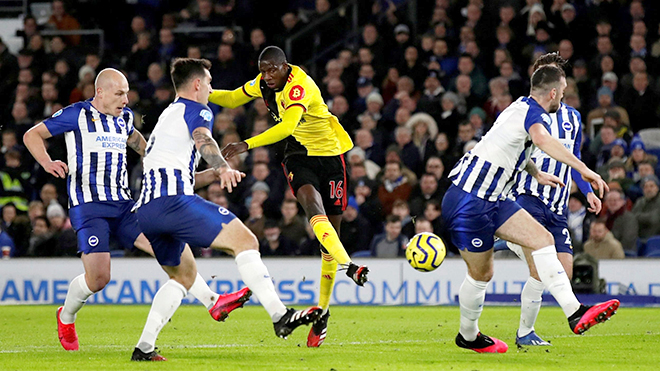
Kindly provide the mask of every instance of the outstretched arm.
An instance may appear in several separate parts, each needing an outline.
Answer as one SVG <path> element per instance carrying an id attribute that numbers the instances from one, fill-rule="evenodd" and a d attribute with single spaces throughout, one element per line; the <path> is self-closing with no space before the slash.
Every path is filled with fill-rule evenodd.
<path id="1" fill-rule="evenodd" d="M 198 127 L 193 130 L 192 136 L 196 147 L 203 159 L 217 172 L 221 182 L 222 188 L 226 187 L 229 192 L 241 181 L 245 174 L 239 171 L 231 169 L 223 157 L 218 146 L 216 141 L 212 138 L 210 130 L 205 127 Z"/>
<path id="2" fill-rule="evenodd" d="M 45 144 L 45 140 L 52 136 L 46 125 L 42 122 L 29 130 L 25 133 L 23 139 L 25 145 L 35 159 L 44 169 L 48 173 L 56 177 L 65 178 L 68 172 L 68 167 L 64 162 L 57 160 L 53 161 L 47 152 Z"/>
<path id="3" fill-rule="evenodd" d="M 245 104 L 255 98 L 255 97 L 250 96 L 245 92 L 243 87 L 233 90 L 213 90 L 209 97 L 209 102 L 216 104 L 222 107 L 235 108 Z"/>
<path id="4" fill-rule="evenodd" d="M 535 123 L 528 130 L 534 144 L 553 158 L 568 165 L 582 174 L 583 178 L 599 189 L 599 195 L 603 195 L 605 190 L 609 191 L 609 188 L 599 175 L 590 169 L 572 153 L 568 150 L 556 139 L 552 137 L 542 123 Z"/>
<path id="5" fill-rule="evenodd" d="M 260 134 L 245 141 L 236 143 L 230 143 L 222 150 L 222 154 L 228 159 L 238 154 L 245 152 L 250 149 L 268 145 L 278 142 L 292 134 L 300 120 L 304 112 L 304 108 L 298 105 L 294 105 L 285 110 L 282 116 L 282 121 L 271 128 Z"/>
<path id="6" fill-rule="evenodd" d="M 132 134 L 128 137 L 127 141 L 127 145 L 130 147 L 141 156 L 145 155 L 146 144 L 147 145 L 146 141 L 142 135 L 138 130 L 134 130 Z"/>

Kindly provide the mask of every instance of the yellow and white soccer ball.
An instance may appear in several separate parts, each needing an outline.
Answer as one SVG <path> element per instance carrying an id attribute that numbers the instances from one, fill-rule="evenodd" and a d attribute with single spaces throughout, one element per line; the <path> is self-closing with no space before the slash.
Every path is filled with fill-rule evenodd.
<path id="1" fill-rule="evenodd" d="M 414 235 L 406 247 L 406 257 L 410 265 L 415 269 L 422 272 L 431 272 L 440 266 L 446 257 L 446 248 L 440 237 L 432 233 L 424 232 Z"/>

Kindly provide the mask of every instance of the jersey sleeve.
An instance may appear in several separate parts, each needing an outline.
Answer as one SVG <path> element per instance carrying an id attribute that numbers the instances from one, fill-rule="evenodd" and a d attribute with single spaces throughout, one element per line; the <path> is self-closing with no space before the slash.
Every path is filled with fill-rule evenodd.
<path id="1" fill-rule="evenodd" d="M 52 136 L 55 136 L 67 132 L 79 129 L 78 120 L 81 108 L 76 105 L 71 105 L 57 111 L 49 118 L 43 121 L 46 127 Z"/>
<path id="2" fill-rule="evenodd" d="M 126 124 L 126 127 L 128 136 L 132 135 L 135 129 L 135 115 L 131 109 L 127 107 L 125 107 L 123 117 Z"/>
<path id="3" fill-rule="evenodd" d="M 536 109 L 530 108 L 530 109 L 525 117 L 524 124 L 525 131 L 529 133 L 531 126 L 538 123 L 541 124 L 550 132 L 549 126 L 552 122 L 551 117 L 545 112 Z"/>
<path id="4" fill-rule="evenodd" d="M 319 89 L 315 86 L 308 86 L 311 84 L 305 84 L 304 82 L 302 83 L 291 84 L 291 87 L 287 86 L 283 93 L 285 104 L 285 110 L 287 110 L 293 106 L 298 106 L 302 107 L 304 112 L 307 112 L 311 103 L 318 95 L 314 93 Z"/>
<path id="5" fill-rule="evenodd" d="M 205 106 L 200 104 L 201 105 L 187 105 L 184 115 L 184 119 L 188 127 L 189 131 L 191 135 L 194 130 L 200 127 L 204 127 L 212 131 L 212 127 L 214 115 L 209 108 Z"/>
<path id="6" fill-rule="evenodd" d="M 576 136 L 573 150 L 573 154 L 579 159 L 581 159 L 582 130 L 582 124 L 581 117 L 580 113 L 576 110 L 571 110 L 570 114 L 575 114 L 576 122 L 576 128 L 577 132 Z M 572 178 L 575 182 L 580 191 L 586 196 L 589 193 L 593 192 L 593 189 L 590 183 L 584 180 L 579 172 L 571 168 L 571 172 Z"/>
<path id="7" fill-rule="evenodd" d="M 277 142 L 293 134 L 296 127 L 302 118 L 303 110 L 298 106 L 294 105 L 286 109 L 282 115 L 282 121 L 264 132 L 254 137 L 250 138 L 245 141 L 248 145 L 248 149 L 269 145 Z"/>
<path id="8" fill-rule="evenodd" d="M 247 96 L 253 99 L 258 97 L 262 97 L 260 86 L 260 82 L 262 78 L 261 72 L 254 79 L 247 82 L 241 87 L 243 93 Z"/>

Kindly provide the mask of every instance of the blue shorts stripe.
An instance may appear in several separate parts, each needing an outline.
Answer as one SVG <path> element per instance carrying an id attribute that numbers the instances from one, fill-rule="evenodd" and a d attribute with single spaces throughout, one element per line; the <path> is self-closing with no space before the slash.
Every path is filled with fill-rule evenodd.
<path id="1" fill-rule="evenodd" d="M 476 180 L 470 192 L 478 192 L 486 177 L 488 173 L 491 166 L 491 162 L 485 162 L 484 166 L 482 167 Z"/>
<path id="2" fill-rule="evenodd" d="M 483 196 L 487 198 L 490 197 L 496 188 L 503 173 L 504 169 L 501 167 L 499 167 L 496 172 L 491 183 L 491 184 L 487 190 L 485 196 Z"/>
<path id="3" fill-rule="evenodd" d="M 82 141 L 82 136 L 79 130 L 75 130 L 74 133 L 75 138 L 76 156 L 76 180 L 75 189 L 77 201 L 78 204 L 82 204 L 84 201 L 84 197 L 82 187 L 82 170 L 83 164 Z"/>
<path id="4" fill-rule="evenodd" d="M 471 160 L 466 169 L 458 185 L 459 188 L 463 188 L 473 169 L 478 161 L 478 157 L 474 156 Z"/>
<path id="5" fill-rule="evenodd" d="M 98 152 L 90 152 L 90 161 L 89 182 L 89 186 L 92 198 L 92 201 L 96 202 L 100 200 L 98 196 L 98 192 L 96 188 L 97 185 L 96 178 L 98 162 Z"/>
<path id="6" fill-rule="evenodd" d="M 166 169 L 162 168 L 158 170 L 160 174 L 161 179 L 161 183 L 160 192 L 161 197 L 168 195 L 168 179 L 166 171 Z"/>
<path id="7" fill-rule="evenodd" d="M 182 195 L 183 193 L 184 187 L 183 183 L 181 170 L 178 169 L 174 169 L 174 172 L 176 180 L 176 194 L 178 195 Z"/>
<path id="8" fill-rule="evenodd" d="M 117 192 L 120 200 L 126 200 L 126 199 L 122 193 L 122 187 L 121 180 L 123 169 L 124 155 L 121 153 L 118 154 L 117 170 L 117 174 L 115 179 L 115 183 L 118 191 Z"/>
<path id="9" fill-rule="evenodd" d="M 111 185 L 111 176 L 110 178 L 112 167 L 112 153 L 107 151 L 105 155 L 104 174 L 104 188 L 107 200 L 112 200 L 113 198 L 110 185 Z"/>

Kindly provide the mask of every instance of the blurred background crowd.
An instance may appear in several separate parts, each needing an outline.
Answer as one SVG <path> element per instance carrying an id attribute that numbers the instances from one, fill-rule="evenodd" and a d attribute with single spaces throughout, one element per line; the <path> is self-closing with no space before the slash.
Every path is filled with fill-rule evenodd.
<path id="1" fill-rule="evenodd" d="M 574 249 L 603 259 L 656 255 L 660 250 L 660 211 L 658 155 L 660 151 L 660 2 L 652 0 L 391 0 L 340 1 L 318 0 L 66 1 L 56 0 L 42 6 L 40 14 L 21 14 L 22 26 L 15 33 L 23 42 L 16 52 L 0 40 L 0 123 L 2 130 L 0 165 L 1 246 L 11 246 L 11 256 L 75 256 L 76 239 L 67 217 L 66 181 L 48 176 L 22 145 L 23 133 L 64 106 L 93 97 L 95 76 L 105 66 L 124 70 L 130 83 L 129 106 L 139 118 L 136 127 L 148 138 L 160 114 L 175 97 L 168 72 L 172 57 L 207 57 L 212 63 L 213 88 L 235 89 L 258 74 L 257 59 L 264 46 L 277 45 L 286 50 L 289 62 L 305 68 L 317 82 L 329 107 L 352 137 L 356 147 L 346 155 L 350 167 L 349 198 L 341 229 L 341 239 L 348 253 L 360 256 L 401 257 L 408 239 L 420 231 L 431 231 L 443 237 L 451 252 L 455 253 L 441 222 L 441 200 L 450 183 L 447 176 L 456 161 L 485 135 L 502 111 L 520 96 L 528 95 L 530 68 L 537 56 L 554 51 L 569 61 L 564 102 L 581 112 L 583 132 L 582 159 L 608 181 L 611 191 L 604 196 L 604 208 L 598 216 L 587 212 L 583 195 L 576 191 L 569 200 L 568 218 Z M 248 176 L 233 193 L 226 193 L 217 183 L 199 191 L 200 195 L 234 212 L 260 238 L 262 256 L 317 255 L 319 250 L 315 237 L 289 188 L 280 165 L 283 147 L 279 143 L 230 160 L 232 166 L 243 170 Z M 220 146 L 256 135 L 274 125 L 262 99 L 243 107 L 225 110 L 211 104 L 215 117 L 213 133 Z M 130 188 L 136 198 L 143 180 L 139 156 L 129 149 Z M 48 140 L 51 157 L 66 161 L 66 147 L 62 136 Z M 52 31 L 103 30 L 102 42 L 83 33 Z M 202 258 L 221 254 L 206 249 L 194 249 Z"/>

